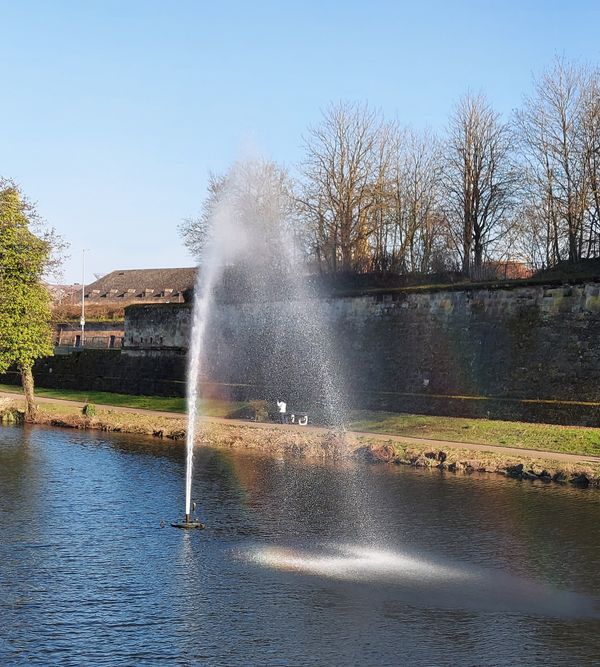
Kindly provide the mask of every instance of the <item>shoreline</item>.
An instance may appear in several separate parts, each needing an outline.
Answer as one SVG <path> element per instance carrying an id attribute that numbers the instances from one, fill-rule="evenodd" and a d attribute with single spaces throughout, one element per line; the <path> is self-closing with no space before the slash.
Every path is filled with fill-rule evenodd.
<path id="1" fill-rule="evenodd" d="M 273 456 L 285 456 L 323 460 L 356 460 L 371 464 L 404 465 L 460 474 L 484 473 L 543 483 L 555 483 L 583 488 L 600 488 L 600 458 L 588 456 L 467 443 L 425 439 L 374 433 L 348 431 L 340 434 L 321 427 L 301 427 L 260 422 L 246 422 L 239 420 L 206 417 L 201 418 L 197 442 L 203 442 L 217 448 L 254 450 Z M 53 411 L 40 407 L 34 424 L 57 427 L 143 435 L 165 440 L 182 441 L 186 436 L 186 418 L 181 415 L 123 408 L 96 407 L 96 415 L 84 416 L 76 402 L 60 401 L 60 409 Z M 14 414 L 6 419 L 2 423 L 18 422 L 19 407 L 14 400 L 10 406 L 4 406 L 3 415 Z M 41 403 L 51 408 L 56 400 Z"/>

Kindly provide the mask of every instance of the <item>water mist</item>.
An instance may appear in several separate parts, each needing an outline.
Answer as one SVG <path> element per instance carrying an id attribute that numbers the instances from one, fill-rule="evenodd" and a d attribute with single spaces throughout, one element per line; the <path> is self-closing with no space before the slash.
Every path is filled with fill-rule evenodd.
<path id="1" fill-rule="evenodd" d="M 210 324 L 215 298 L 239 299 L 258 303 L 257 310 L 262 316 L 266 340 L 260 342 L 271 351 L 260 372 L 272 383 L 270 389 L 275 395 L 280 387 L 303 386 L 305 394 L 319 397 L 311 405 L 319 404 L 316 410 L 323 422 L 339 428 L 343 423 L 345 411 L 339 390 L 338 374 L 333 369 L 332 345 L 315 295 L 306 283 L 302 267 L 298 266 L 290 223 L 291 202 L 285 176 L 277 166 L 269 162 L 258 160 L 236 163 L 222 181 L 206 212 L 207 238 L 198 274 L 195 291 L 188 362 L 187 408 L 188 416 L 186 447 L 185 504 L 185 524 L 192 521 L 192 487 L 194 446 L 198 433 L 201 378 L 205 376 L 207 358 L 211 353 L 207 332 Z M 297 358 L 291 361 L 285 351 L 295 349 Z M 212 335 L 219 336 L 218 327 L 211 327 Z"/>

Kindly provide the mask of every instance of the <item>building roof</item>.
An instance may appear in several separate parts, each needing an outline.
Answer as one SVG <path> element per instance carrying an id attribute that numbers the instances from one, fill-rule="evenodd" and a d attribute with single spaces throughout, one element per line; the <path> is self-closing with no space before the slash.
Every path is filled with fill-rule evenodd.
<path id="1" fill-rule="evenodd" d="M 197 268 L 166 268 L 162 269 L 141 269 L 121 270 L 113 271 L 85 287 L 85 301 L 102 303 L 111 302 L 149 302 L 184 301 L 188 300 L 194 286 L 197 272 Z"/>
<path id="2" fill-rule="evenodd" d="M 489 260 L 484 263 L 484 274 L 488 272 L 490 278 L 505 279 L 525 279 L 529 278 L 533 275 L 533 271 L 523 262 L 511 260 Z"/>

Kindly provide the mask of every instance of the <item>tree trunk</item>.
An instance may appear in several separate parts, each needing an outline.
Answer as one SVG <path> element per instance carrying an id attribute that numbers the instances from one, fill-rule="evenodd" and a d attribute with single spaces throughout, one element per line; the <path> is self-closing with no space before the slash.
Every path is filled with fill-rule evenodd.
<path id="1" fill-rule="evenodd" d="M 569 262 L 575 262 L 580 259 L 579 254 L 577 248 L 577 236 L 575 231 L 570 224 L 569 229 Z"/>
<path id="2" fill-rule="evenodd" d="M 480 280 L 483 278 L 483 255 L 484 249 L 480 227 L 475 226 L 473 244 L 473 263 L 471 269 L 471 279 Z"/>
<path id="3" fill-rule="evenodd" d="M 473 225 L 470 217 L 466 212 L 463 224 L 463 247 L 462 270 L 463 275 L 469 279 L 471 276 L 471 268 L 472 264 L 471 259 L 473 232 Z"/>
<path id="4" fill-rule="evenodd" d="M 340 217 L 339 226 L 339 243 L 341 259 L 341 270 L 344 272 L 350 272 L 353 268 L 353 257 L 356 246 L 356 244 L 352 237 L 353 235 L 353 219 L 351 211 L 345 210 Z"/>
<path id="5" fill-rule="evenodd" d="M 470 278 L 471 276 L 471 243 L 470 239 L 463 238 L 463 249 L 462 268 L 462 272 L 465 277 Z"/>
<path id="6" fill-rule="evenodd" d="M 21 369 L 21 379 L 24 392 L 26 406 L 25 413 L 25 422 L 34 422 L 37 413 L 37 409 L 35 404 L 34 389 L 34 380 L 31 366 L 23 366 Z"/>

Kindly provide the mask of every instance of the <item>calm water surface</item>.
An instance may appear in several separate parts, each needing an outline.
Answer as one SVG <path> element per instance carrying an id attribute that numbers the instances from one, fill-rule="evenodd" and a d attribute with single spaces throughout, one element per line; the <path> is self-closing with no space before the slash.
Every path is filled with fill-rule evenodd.
<path id="1" fill-rule="evenodd" d="M 493 478 L 471 478 L 393 467 L 318 465 L 205 449 L 198 451 L 193 490 L 209 529 L 190 533 L 168 527 L 168 521 L 179 517 L 183 501 L 184 447 L 136 438 L 37 428 L 1 428 L 0 433 L 0 665 L 340 665 L 476 666 L 555 665 L 600 665 L 600 493 Z"/>

